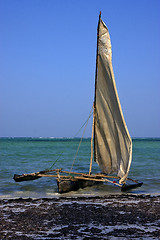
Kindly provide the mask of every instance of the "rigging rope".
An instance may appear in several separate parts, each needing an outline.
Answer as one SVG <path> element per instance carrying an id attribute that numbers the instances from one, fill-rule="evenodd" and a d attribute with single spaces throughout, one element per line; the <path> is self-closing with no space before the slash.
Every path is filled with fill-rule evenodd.
<path id="1" fill-rule="evenodd" d="M 70 172 L 72 169 L 75 161 L 80 147 L 84 134 L 89 120 L 93 113 L 92 114 L 93 106 L 92 107 L 88 118 L 80 128 L 74 136 L 73 138 L 75 138 L 79 133 L 84 126 L 85 126 L 81 139 L 76 153 L 75 157 L 73 161 L 72 166 Z M 59 155 L 58 157 L 54 162 L 49 169 L 53 169 L 52 168 L 62 155 L 64 152 L 63 150 Z"/>
<path id="2" fill-rule="evenodd" d="M 58 157 L 51 166 L 50 169 L 52 169 L 52 168 L 62 155 L 64 152 L 64 151 L 60 153 Z"/>
<path id="3" fill-rule="evenodd" d="M 92 112 L 93 106 L 92 106 L 89 116 L 86 122 L 84 122 L 86 123 L 82 125 L 84 126 L 85 124 L 85 127 L 83 131 L 83 132 L 79 145 L 77 149 L 77 151 L 72 164 L 70 171 L 72 171 L 73 167 L 74 164 L 79 150 L 81 144 L 85 131 L 88 124 L 88 122 L 92 114 Z"/>

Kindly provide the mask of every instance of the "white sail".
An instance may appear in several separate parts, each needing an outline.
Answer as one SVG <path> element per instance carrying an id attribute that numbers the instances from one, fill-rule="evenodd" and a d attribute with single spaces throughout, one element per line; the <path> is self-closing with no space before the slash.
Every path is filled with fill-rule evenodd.
<path id="1" fill-rule="evenodd" d="M 132 141 L 127 128 L 123 115 L 117 91 L 113 72 L 112 63 L 112 56 L 111 43 L 109 33 L 107 28 L 103 21 L 100 18 L 99 23 L 98 31 L 97 62 L 97 70 L 95 88 L 94 118 L 94 154 L 95 160 L 99 165 L 102 171 L 103 172 L 108 174 L 112 173 L 116 173 L 120 178 L 120 183 L 125 183 L 126 179 L 128 175 L 131 163 L 132 157 Z"/>

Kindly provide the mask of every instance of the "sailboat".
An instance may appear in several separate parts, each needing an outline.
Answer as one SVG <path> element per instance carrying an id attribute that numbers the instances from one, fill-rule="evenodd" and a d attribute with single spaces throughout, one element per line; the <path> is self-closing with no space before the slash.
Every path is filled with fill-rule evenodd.
<path id="1" fill-rule="evenodd" d="M 16 182 L 34 180 L 43 177 L 56 177 L 58 188 L 59 193 L 67 192 L 94 185 L 94 184 L 106 182 L 111 183 L 121 188 L 122 191 L 128 190 L 135 187 L 139 187 L 144 183 L 128 178 L 128 176 L 132 159 L 132 141 L 124 119 L 116 87 L 112 64 L 112 50 L 110 37 L 108 29 L 101 18 L 101 14 L 100 12 L 97 30 L 97 44 L 96 61 L 95 84 L 95 89 L 93 109 L 93 119 L 91 143 L 91 153 L 90 164 L 88 173 L 80 173 L 68 171 L 64 171 L 63 169 L 59 169 L 47 170 L 34 173 L 18 175 L 14 174 L 14 179 Z M 92 174 L 92 166 L 93 158 L 99 166 L 102 173 Z M 130 180 L 132 183 L 127 184 Z"/>

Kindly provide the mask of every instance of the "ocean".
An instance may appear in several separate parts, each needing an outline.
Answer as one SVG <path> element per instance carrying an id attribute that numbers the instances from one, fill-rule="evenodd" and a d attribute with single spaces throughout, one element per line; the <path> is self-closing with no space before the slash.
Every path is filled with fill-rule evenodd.
<path id="1" fill-rule="evenodd" d="M 53 138 L 0 138 L 0 199 L 19 198 L 48 198 L 64 196 L 66 197 L 73 196 L 77 197 L 80 196 L 103 196 L 113 194 L 125 194 L 119 189 L 121 188 L 108 184 L 100 184 L 73 192 L 62 194 L 57 193 L 57 187 L 56 180 L 53 178 L 46 177 L 31 181 L 17 183 L 13 179 L 14 174 L 30 173 L 48 169 L 54 169 L 61 168 L 64 170 L 71 170 L 72 164 L 73 164 L 72 171 L 83 172 L 89 172 L 90 152 L 90 139 L 83 139 L 78 153 L 77 155 L 77 150 L 80 140 L 79 138 L 70 139 L 64 138 L 59 139 Z M 141 194 L 160 195 L 160 139 L 153 139 L 133 139 L 133 158 L 129 176 L 130 178 L 135 179 L 143 183 L 142 187 L 131 190 L 127 193 L 136 194 Z M 98 166 L 94 161 L 93 166 L 93 172 L 101 172 Z"/>

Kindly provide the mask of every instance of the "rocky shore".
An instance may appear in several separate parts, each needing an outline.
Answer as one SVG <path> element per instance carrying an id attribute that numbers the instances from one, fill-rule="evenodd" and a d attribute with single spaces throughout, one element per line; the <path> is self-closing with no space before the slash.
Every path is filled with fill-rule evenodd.
<path id="1" fill-rule="evenodd" d="M 81 239 L 85 240 L 90 239 L 160 239 L 160 196 L 130 195 L 124 194 L 126 195 L 114 195 L 103 197 L 86 197 L 71 198 L 37 199 L 16 199 L 0 200 L 0 239 L 17 239 L 31 240 L 35 239 Z"/>

